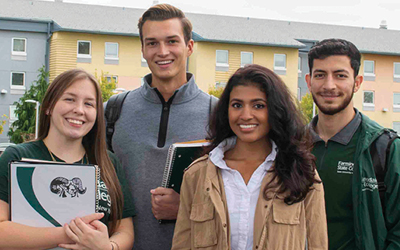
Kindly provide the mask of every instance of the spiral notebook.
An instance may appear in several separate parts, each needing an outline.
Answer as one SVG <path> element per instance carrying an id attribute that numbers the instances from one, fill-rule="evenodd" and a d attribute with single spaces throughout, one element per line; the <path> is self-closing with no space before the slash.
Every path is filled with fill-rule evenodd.
<path id="1" fill-rule="evenodd" d="M 178 193 L 180 193 L 180 189 L 182 182 L 184 171 L 192 162 L 201 156 L 204 147 L 210 145 L 210 142 L 203 140 L 193 141 L 179 143 L 175 143 L 170 146 L 164 171 L 164 174 L 161 186 L 166 188 L 170 188 L 174 189 Z"/>
<path id="2" fill-rule="evenodd" d="M 15 161 L 10 163 L 9 168 L 9 183 L 10 187 L 9 198 L 11 221 L 30 226 L 41 227 L 60 227 L 77 217 L 82 217 L 96 212 L 98 205 L 98 198 L 97 181 L 100 175 L 98 167 L 94 165 L 74 164 L 69 164 L 25 159 L 22 161 Z M 62 248 L 52 248 L 55 249 L 64 249 Z"/>

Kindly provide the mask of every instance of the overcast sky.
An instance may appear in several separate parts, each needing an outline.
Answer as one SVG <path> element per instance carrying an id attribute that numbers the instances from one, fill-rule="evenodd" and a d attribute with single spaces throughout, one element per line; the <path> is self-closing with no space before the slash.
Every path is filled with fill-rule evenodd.
<path id="1" fill-rule="evenodd" d="M 378 28 L 382 20 L 386 20 L 388 29 L 400 30 L 400 0 L 333 0 L 329 1 L 313 0 L 294 1 L 282 0 L 179 0 L 159 0 L 158 3 L 169 3 L 181 9 L 186 12 L 201 13 L 247 17 L 253 17 L 267 19 L 320 23 L 363 27 Z M 63 0 L 67 2 L 115 6 L 147 9 L 153 4 L 153 0 Z"/>

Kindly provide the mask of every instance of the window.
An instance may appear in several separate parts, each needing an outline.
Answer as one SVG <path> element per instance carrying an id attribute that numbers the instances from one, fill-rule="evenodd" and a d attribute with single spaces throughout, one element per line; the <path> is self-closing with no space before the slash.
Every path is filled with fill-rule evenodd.
<path id="1" fill-rule="evenodd" d="M 114 43 L 106 42 L 105 45 L 105 58 L 107 59 L 111 59 L 118 60 L 118 50 L 119 48 L 118 43 Z"/>
<path id="2" fill-rule="evenodd" d="M 229 66 L 228 60 L 229 56 L 229 54 L 227 50 L 217 50 L 216 53 L 216 63 L 218 67 L 218 65 L 223 66 Z"/>
<path id="3" fill-rule="evenodd" d="M 215 87 L 218 88 L 225 88 L 225 87 L 227 83 L 225 82 L 216 82 Z"/>
<path id="4" fill-rule="evenodd" d="M 400 134 L 400 122 L 399 121 L 397 122 L 393 122 L 393 130 L 395 130 L 399 136 Z"/>
<path id="5" fill-rule="evenodd" d="M 228 50 L 216 50 L 216 71 L 228 71 L 229 69 L 229 54 Z"/>
<path id="6" fill-rule="evenodd" d="M 395 62 L 394 65 L 394 78 L 400 78 L 400 64 L 399 62 Z"/>
<path id="7" fill-rule="evenodd" d="M 25 73 L 23 72 L 12 72 L 11 75 L 11 88 L 14 89 L 25 89 Z"/>
<path id="8" fill-rule="evenodd" d="M 78 41 L 78 47 L 77 56 L 81 58 L 91 58 L 91 41 Z"/>
<path id="9" fill-rule="evenodd" d="M 375 76 L 374 63 L 374 61 L 372 61 L 364 60 L 364 75 L 369 76 Z"/>
<path id="10" fill-rule="evenodd" d="M 372 91 L 364 91 L 363 98 L 363 105 L 366 106 L 374 106 L 374 92 Z"/>
<path id="11" fill-rule="evenodd" d="M 112 80 L 113 79 L 115 84 L 116 83 L 118 82 L 118 76 L 106 76 L 106 79 L 109 84 Z"/>
<path id="12" fill-rule="evenodd" d="M 277 70 L 286 70 L 286 55 L 284 54 L 275 54 L 274 57 L 274 69 Z"/>
<path id="13" fill-rule="evenodd" d="M 393 107 L 396 108 L 400 108 L 400 93 L 394 93 L 393 96 Z"/>
<path id="14" fill-rule="evenodd" d="M 301 89 L 299 88 L 297 88 L 297 98 L 300 103 L 301 101 Z"/>
<path id="15" fill-rule="evenodd" d="M 302 63 L 301 57 L 298 57 L 298 73 L 302 74 L 300 73 L 302 73 L 301 66 L 301 61 Z"/>
<path id="16" fill-rule="evenodd" d="M 15 105 L 10 105 L 9 110 L 10 111 L 9 114 L 9 123 L 10 125 L 15 121 L 18 119 L 15 113 L 16 107 Z"/>
<path id="17" fill-rule="evenodd" d="M 21 55 L 25 56 L 27 55 L 26 50 L 27 39 L 23 38 L 12 38 L 12 54 L 15 55 Z"/>
<path id="18" fill-rule="evenodd" d="M 248 64 L 253 64 L 253 52 L 241 52 L 241 67 L 243 67 Z"/>
<path id="19" fill-rule="evenodd" d="M 147 60 L 143 57 L 143 53 L 141 53 L 141 66 L 144 67 L 148 67 Z"/>

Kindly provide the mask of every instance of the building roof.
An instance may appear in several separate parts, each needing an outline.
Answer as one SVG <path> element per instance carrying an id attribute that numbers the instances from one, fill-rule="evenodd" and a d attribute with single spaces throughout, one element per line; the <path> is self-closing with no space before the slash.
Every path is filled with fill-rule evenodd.
<path id="1" fill-rule="evenodd" d="M 341 38 L 351 41 L 359 48 L 362 53 L 368 53 L 400 55 L 400 31 L 396 30 L 344 26 L 262 19 L 202 14 L 186 13 L 193 25 L 193 32 L 195 41 L 204 41 L 286 47 L 300 48 L 305 47 L 302 41 L 317 41 L 329 38 Z M 118 35 L 133 36 L 139 36 L 137 24 L 139 18 L 145 10 L 141 9 L 92 5 L 32 0 L 0 0 L 0 18 L 43 20 L 54 20 L 54 31 L 67 31 Z"/>

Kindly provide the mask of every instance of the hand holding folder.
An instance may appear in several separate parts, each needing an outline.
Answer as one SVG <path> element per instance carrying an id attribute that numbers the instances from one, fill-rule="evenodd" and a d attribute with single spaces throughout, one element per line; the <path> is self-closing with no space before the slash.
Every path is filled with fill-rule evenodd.
<path id="1" fill-rule="evenodd" d="M 182 182 L 184 171 L 192 162 L 201 156 L 204 147 L 210 145 L 210 142 L 203 140 L 199 140 L 197 141 L 192 141 L 179 143 L 175 143 L 170 146 L 165 167 L 164 172 L 163 180 L 161 186 L 174 189 L 178 193 L 180 193 L 180 189 Z"/>
<path id="2" fill-rule="evenodd" d="M 159 188 L 155 189 L 166 193 L 165 188 L 173 189 L 179 195 L 182 182 L 184 171 L 192 162 L 201 156 L 204 146 L 210 145 L 210 142 L 203 140 L 198 141 L 192 141 L 180 143 L 176 143 L 170 146 L 165 167 L 164 174 L 161 186 L 164 190 Z M 154 202 L 155 197 L 159 192 L 154 193 L 152 189 L 153 214 L 158 218 L 166 218 L 162 216 L 162 210 L 159 214 L 159 210 L 155 201 Z M 167 222 L 164 220 L 159 220 L 160 223 Z M 163 197 L 158 197 L 161 199 Z M 179 201 L 176 203 L 179 204 Z M 161 216 L 157 215 L 161 214 Z"/>

